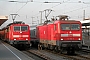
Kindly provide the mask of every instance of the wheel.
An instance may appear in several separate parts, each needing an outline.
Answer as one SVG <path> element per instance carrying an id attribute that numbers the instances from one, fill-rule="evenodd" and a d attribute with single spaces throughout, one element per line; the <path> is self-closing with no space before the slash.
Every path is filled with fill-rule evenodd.
<path id="1" fill-rule="evenodd" d="M 50 49 L 50 45 L 48 45 L 47 49 Z"/>
<path id="2" fill-rule="evenodd" d="M 40 44 L 38 44 L 38 50 L 40 50 Z"/>
<path id="3" fill-rule="evenodd" d="M 59 47 L 55 46 L 55 52 L 59 52 L 58 48 Z"/>
<path id="4" fill-rule="evenodd" d="M 63 49 L 60 49 L 60 54 L 64 53 L 63 52 Z"/>
<path id="5" fill-rule="evenodd" d="M 38 44 L 38 50 L 42 50 L 42 45 L 40 44 Z"/>

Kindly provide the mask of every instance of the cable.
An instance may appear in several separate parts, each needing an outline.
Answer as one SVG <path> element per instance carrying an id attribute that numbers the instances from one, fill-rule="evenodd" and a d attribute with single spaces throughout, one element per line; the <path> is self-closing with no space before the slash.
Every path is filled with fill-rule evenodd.
<path id="1" fill-rule="evenodd" d="M 39 14 L 39 13 L 36 14 L 32 16 L 35 16 Z M 29 19 L 31 18 L 26 18 Z"/>
<path id="2" fill-rule="evenodd" d="M 67 1 L 60 2 L 60 3 L 56 5 L 51 7 L 52 8 L 59 6 L 59 5 L 67 2 L 71 0 L 67 0 Z"/>
<path id="3" fill-rule="evenodd" d="M 85 6 L 87 7 L 82 7 L 71 11 L 67 12 L 66 12 L 63 14 L 67 13 L 79 10 L 80 9 L 81 9 L 85 8 L 90 7 L 90 6 Z"/>
<path id="4" fill-rule="evenodd" d="M 13 6 L 13 7 L 11 11 L 9 12 L 13 11 L 13 10 L 15 7 L 17 3 Z"/>
<path id="5" fill-rule="evenodd" d="M 63 2 L 51 7 L 52 8 L 53 8 L 63 3 L 70 1 L 71 0 L 66 0 L 68 1 L 63 1 Z M 46 4 L 44 2 L 34 1 L 32 2 L 39 3 L 43 3 Z M 35 13 L 35 15 L 36 15 L 36 14 Z"/>
<path id="6" fill-rule="evenodd" d="M 28 2 L 22 6 L 17 12 L 16 10 L 16 13 L 20 11 Z"/>

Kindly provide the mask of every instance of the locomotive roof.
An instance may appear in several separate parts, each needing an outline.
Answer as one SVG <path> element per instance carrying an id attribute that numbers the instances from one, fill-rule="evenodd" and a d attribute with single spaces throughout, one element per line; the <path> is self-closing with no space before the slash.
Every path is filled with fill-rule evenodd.
<path id="1" fill-rule="evenodd" d="M 14 22 L 7 25 L 8 26 L 12 25 L 13 24 L 26 24 L 24 22 L 20 21 L 14 21 Z"/>
<path id="2" fill-rule="evenodd" d="M 24 22 L 20 21 L 16 21 L 12 23 L 10 23 L 5 27 L 1 29 L 3 30 L 7 28 L 11 25 L 16 24 L 26 24 Z"/>
<path id="3" fill-rule="evenodd" d="M 79 22 L 81 21 L 71 20 L 58 20 L 54 22 L 60 22 L 64 23 L 64 22 L 68 23 L 72 22 L 73 23 Z"/>
<path id="4" fill-rule="evenodd" d="M 0 16 L 0 26 L 6 21 L 8 20 L 8 16 Z"/>
<path id="5" fill-rule="evenodd" d="M 80 23 L 80 21 L 72 20 L 56 20 L 52 21 L 46 21 L 43 23 L 36 26 L 40 26 L 45 25 L 52 24 L 60 22 L 65 23 L 63 22 L 67 23 L 71 23 L 69 22 L 76 23 Z"/>

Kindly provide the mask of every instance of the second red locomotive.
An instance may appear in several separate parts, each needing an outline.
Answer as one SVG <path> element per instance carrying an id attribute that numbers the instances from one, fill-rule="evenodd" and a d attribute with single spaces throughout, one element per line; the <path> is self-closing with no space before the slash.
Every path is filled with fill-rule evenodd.
<path id="1" fill-rule="evenodd" d="M 47 21 L 42 25 L 38 26 L 37 25 L 36 31 L 36 35 L 39 41 L 39 43 L 38 47 L 41 48 L 46 48 L 58 51 L 62 52 L 61 53 L 66 50 L 68 54 L 69 53 L 75 53 L 76 50 L 80 50 L 82 46 L 82 27 L 81 29 L 82 23 L 81 25 L 80 21 L 74 21 L 70 20 L 66 19 L 68 20 L 63 19 L 64 17 L 60 18 L 59 20 Z"/>

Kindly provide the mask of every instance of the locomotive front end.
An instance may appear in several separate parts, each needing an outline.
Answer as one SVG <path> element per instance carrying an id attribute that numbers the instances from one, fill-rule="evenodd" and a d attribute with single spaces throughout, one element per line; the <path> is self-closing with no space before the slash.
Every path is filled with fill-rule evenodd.
<path id="1" fill-rule="evenodd" d="M 73 22 L 61 23 L 60 28 L 61 26 L 60 35 L 61 38 L 60 39 L 60 44 L 61 48 L 64 48 L 62 49 L 67 50 L 67 52 L 71 53 L 70 52 L 70 51 L 73 52 L 76 50 L 80 50 L 82 47 L 82 34 L 81 23 L 79 22 L 74 22 L 76 21 Z"/>
<path id="2" fill-rule="evenodd" d="M 23 25 L 19 24 L 18 25 L 14 25 L 10 28 L 12 28 L 12 32 L 9 34 L 12 36 L 10 40 L 10 44 L 15 44 L 13 45 L 21 44 L 30 45 L 30 32 L 29 27 L 30 26 L 26 25 L 21 24 Z"/>

